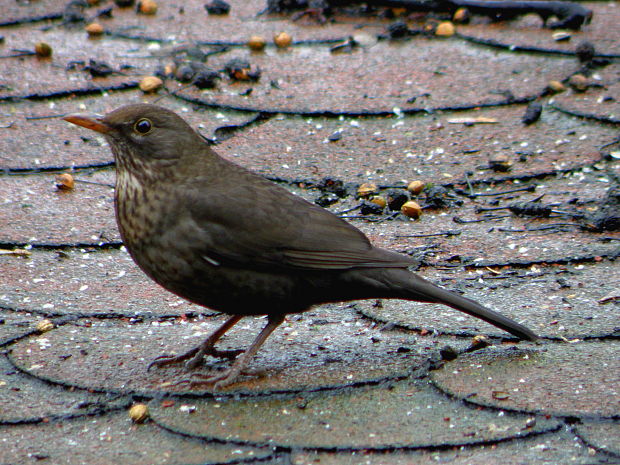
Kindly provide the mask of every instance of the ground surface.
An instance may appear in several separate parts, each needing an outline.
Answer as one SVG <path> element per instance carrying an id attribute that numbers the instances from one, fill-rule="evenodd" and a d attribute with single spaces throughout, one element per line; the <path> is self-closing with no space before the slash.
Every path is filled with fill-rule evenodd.
<path id="1" fill-rule="evenodd" d="M 337 12 L 322 25 L 311 14 L 293 22 L 291 13 L 259 15 L 266 2 L 234 0 L 228 16 L 208 15 L 200 1 L 161 1 L 156 15 L 148 16 L 105 2 L 69 14 L 62 0 L 4 1 L 0 21 L 0 319 L 0 464 L 212 464 L 231 463 L 334 464 L 587 464 L 620 463 L 620 268 L 618 262 L 620 235 L 611 227 L 618 208 L 619 145 L 620 97 L 620 5 L 615 2 L 583 3 L 595 13 L 592 22 L 558 42 L 535 14 L 495 24 L 479 16 L 448 39 L 425 33 L 389 40 L 386 29 L 399 19 L 415 32 L 437 23 L 433 16 L 394 11 L 395 20 L 380 9 L 364 13 L 358 8 Z M 148 281 L 122 248 L 113 213 L 114 160 L 104 141 L 59 119 L 66 113 L 88 110 L 105 113 L 127 102 L 157 102 L 179 112 L 208 138 L 217 140 L 220 154 L 257 171 L 310 200 L 332 198 L 331 210 L 341 213 L 378 244 L 418 257 L 423 276 L 478 300 L 529 326 L 543 337 L 541 344 L 518 343 L 501 331 L 444 307 L 396 301 L 347 303 L 320 307 L 292 317 L 273 335 L 250 366 L 257 373 L 218 393 L 173 385 L 186 375 L 180 368 L 145 371 L 147 363 L 160 353 L 182 351 L 200 342 L 224 317 L 181 300 Z M 376 183 L 380 196 L 402 194 L 413 179 L 449 190 L 413 196 L 425 209 L 417 222 L 393 211 L 367 213 L 354 196 L 361 183 Z M 176 61 L 202 62 L 222 76 L 213 89 L 201 89 L 169 77 L 155 95 L 138 89 L 139 80 Z M 265 320 L 248 318 L 222 342 L 227 347 L 246 347 Z M 260 77 L 257 81 L 234 81 L 222 69 L 233 59 L 247 60 Z M 507 209 L 485 210 L 540 199 L 554 211 L 527 217 Z M 149 405 L 151 418 L 139 425 L 131 422 L 127 410 L 136 401 Z M 579 62 L 574 49 L 584 40 L 595 46 L 595 61 Z M 530 101 L 542 104 L 541 119 L 527 126 L 521 120 Z M 77 181 L 74 190 L 58 190 L 55 176 L 70 171 Z M 268 39 L 265 51 L 251 52 L 244 44 L 255 33 Z M 277 50 L 271 37 L 283 30 L 293 37 L 293 46 Z M 30 54 L 40 40 L 52 46 L 53 56 L 44 59 Z M 581 92 L 569 87 L 569 77 L 584 73 L 589 88 Z M 83 27 L 96 19 L 106 34 L 90 39 Z M 100 65 L 88 61 L 106 62 L 114 73 L 101 77 L 92 74 Z M 552 80 L 563 82 L 567 90 L 554 94 L 545 90 Z M 472 345 L 474 335 L 488 335 L 490 347 Z M 326 192 L 342 180 L 344 197 Z M 45 333 L 35 329 L 43 319 L 54 326 Z M 359 47 L 337 47 L 352 36 Z"/>

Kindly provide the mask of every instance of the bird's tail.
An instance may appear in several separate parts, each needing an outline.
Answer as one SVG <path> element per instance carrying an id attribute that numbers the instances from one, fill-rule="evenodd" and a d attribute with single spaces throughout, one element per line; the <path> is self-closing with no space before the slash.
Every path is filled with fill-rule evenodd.
<path id="1" fill-rule="evenodd" d="M 475 301 L 439 287 L 414 274 L 403 269 L 391 269 L 388 280 L 392 291 L 395 291 L 394 287 L 398 288 L 399 297 L 404 299 L 424 302 L 444 304 L 487 322 L 512 334 L 523 340 L 535 341 L 540 338 L 533 331 L 509 318 L 502 315 L 481 305 Z"/>

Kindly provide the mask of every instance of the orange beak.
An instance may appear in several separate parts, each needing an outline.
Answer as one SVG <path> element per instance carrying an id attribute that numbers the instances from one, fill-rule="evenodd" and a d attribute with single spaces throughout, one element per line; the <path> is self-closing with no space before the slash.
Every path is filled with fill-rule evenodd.
<path id="1" fill-rule="evenodd" d="M 103 134 L 109 133 L 113 129 L 103 121 L 103 117 L 99 115 L 87 114 L 69 114 L 71 115 L 64 116 L 63 119 L 69 122 Z"/>

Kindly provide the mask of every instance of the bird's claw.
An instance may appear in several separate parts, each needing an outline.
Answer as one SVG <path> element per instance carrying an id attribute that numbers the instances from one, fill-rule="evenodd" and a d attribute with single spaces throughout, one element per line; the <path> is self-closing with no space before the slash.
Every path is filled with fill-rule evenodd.
<path id="1" fill-rule="evenodd" d="M 194 369 L 201 365 L 204 359 L 204 356 L 209 355 L 215 358 L 235 359 L 240 354 L 245 351 L 241 349 L 229 350 L 219 350 L 212 347 L 207 347 L 205 348 L 198 346 L 183 354 L 177 356 L 173 355 L 163 355 L 156 358 L 147 366 L 147 372 L 153 367 L 160 367 L 180 363 L 186 361 L 185 366 L 188 370 Z"/>
<path id="2" fill-rule="evenodd" d="M 199 347 L 196 347 L 185 353 L 177 356 L 173 355 L 168 355 L 164 354 L 154 359 L 147 367 L 147 373 L 153 367 L 161 367 L 173 364 L 179 363 L 188 359 L 195 356 L 199 350 Z"/>
<path id="3" fill-rule="evenodd" d="M 265 376 L 265 372 L 262 370 L 257 371 L 247 370 L 239 370 L 234 366 L 215 375 L 211 374 L 192 373 L 189 378 L 186 378 L 181 380 L 174 384 L 174 386 L 186 386 L 191 389 L 197 387 L 206 386 L 211 387 L 215 390 L 226 387 L 236 382 L 239 375 L 252 375 Z"/>
<path id="4" fill-rule="evenodd" d="M 185 364 L 186 369 L 191 370 L 195 369 L 204 362 L 204 356 L 209 355 L 215 358 L 235 359 L 239 354 L 244 352 L 244 350 L 236 349 L 238 350 L 218 350 L 212 347 L 209 349 L 204 351 L 200 350 L 189 360 Z"/>

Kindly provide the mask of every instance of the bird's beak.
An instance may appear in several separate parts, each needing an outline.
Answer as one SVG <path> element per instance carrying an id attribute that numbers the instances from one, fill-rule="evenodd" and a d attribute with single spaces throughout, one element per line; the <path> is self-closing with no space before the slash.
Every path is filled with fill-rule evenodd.
<path id="1" fill-rule="evenodd" d="M 63 117 L 63 119 L 69 122 L 103 134 L 109 133 L 113 128 L 104 122 L 104 117 L 100 115 L 88 114 L 71 114 Z"/>

